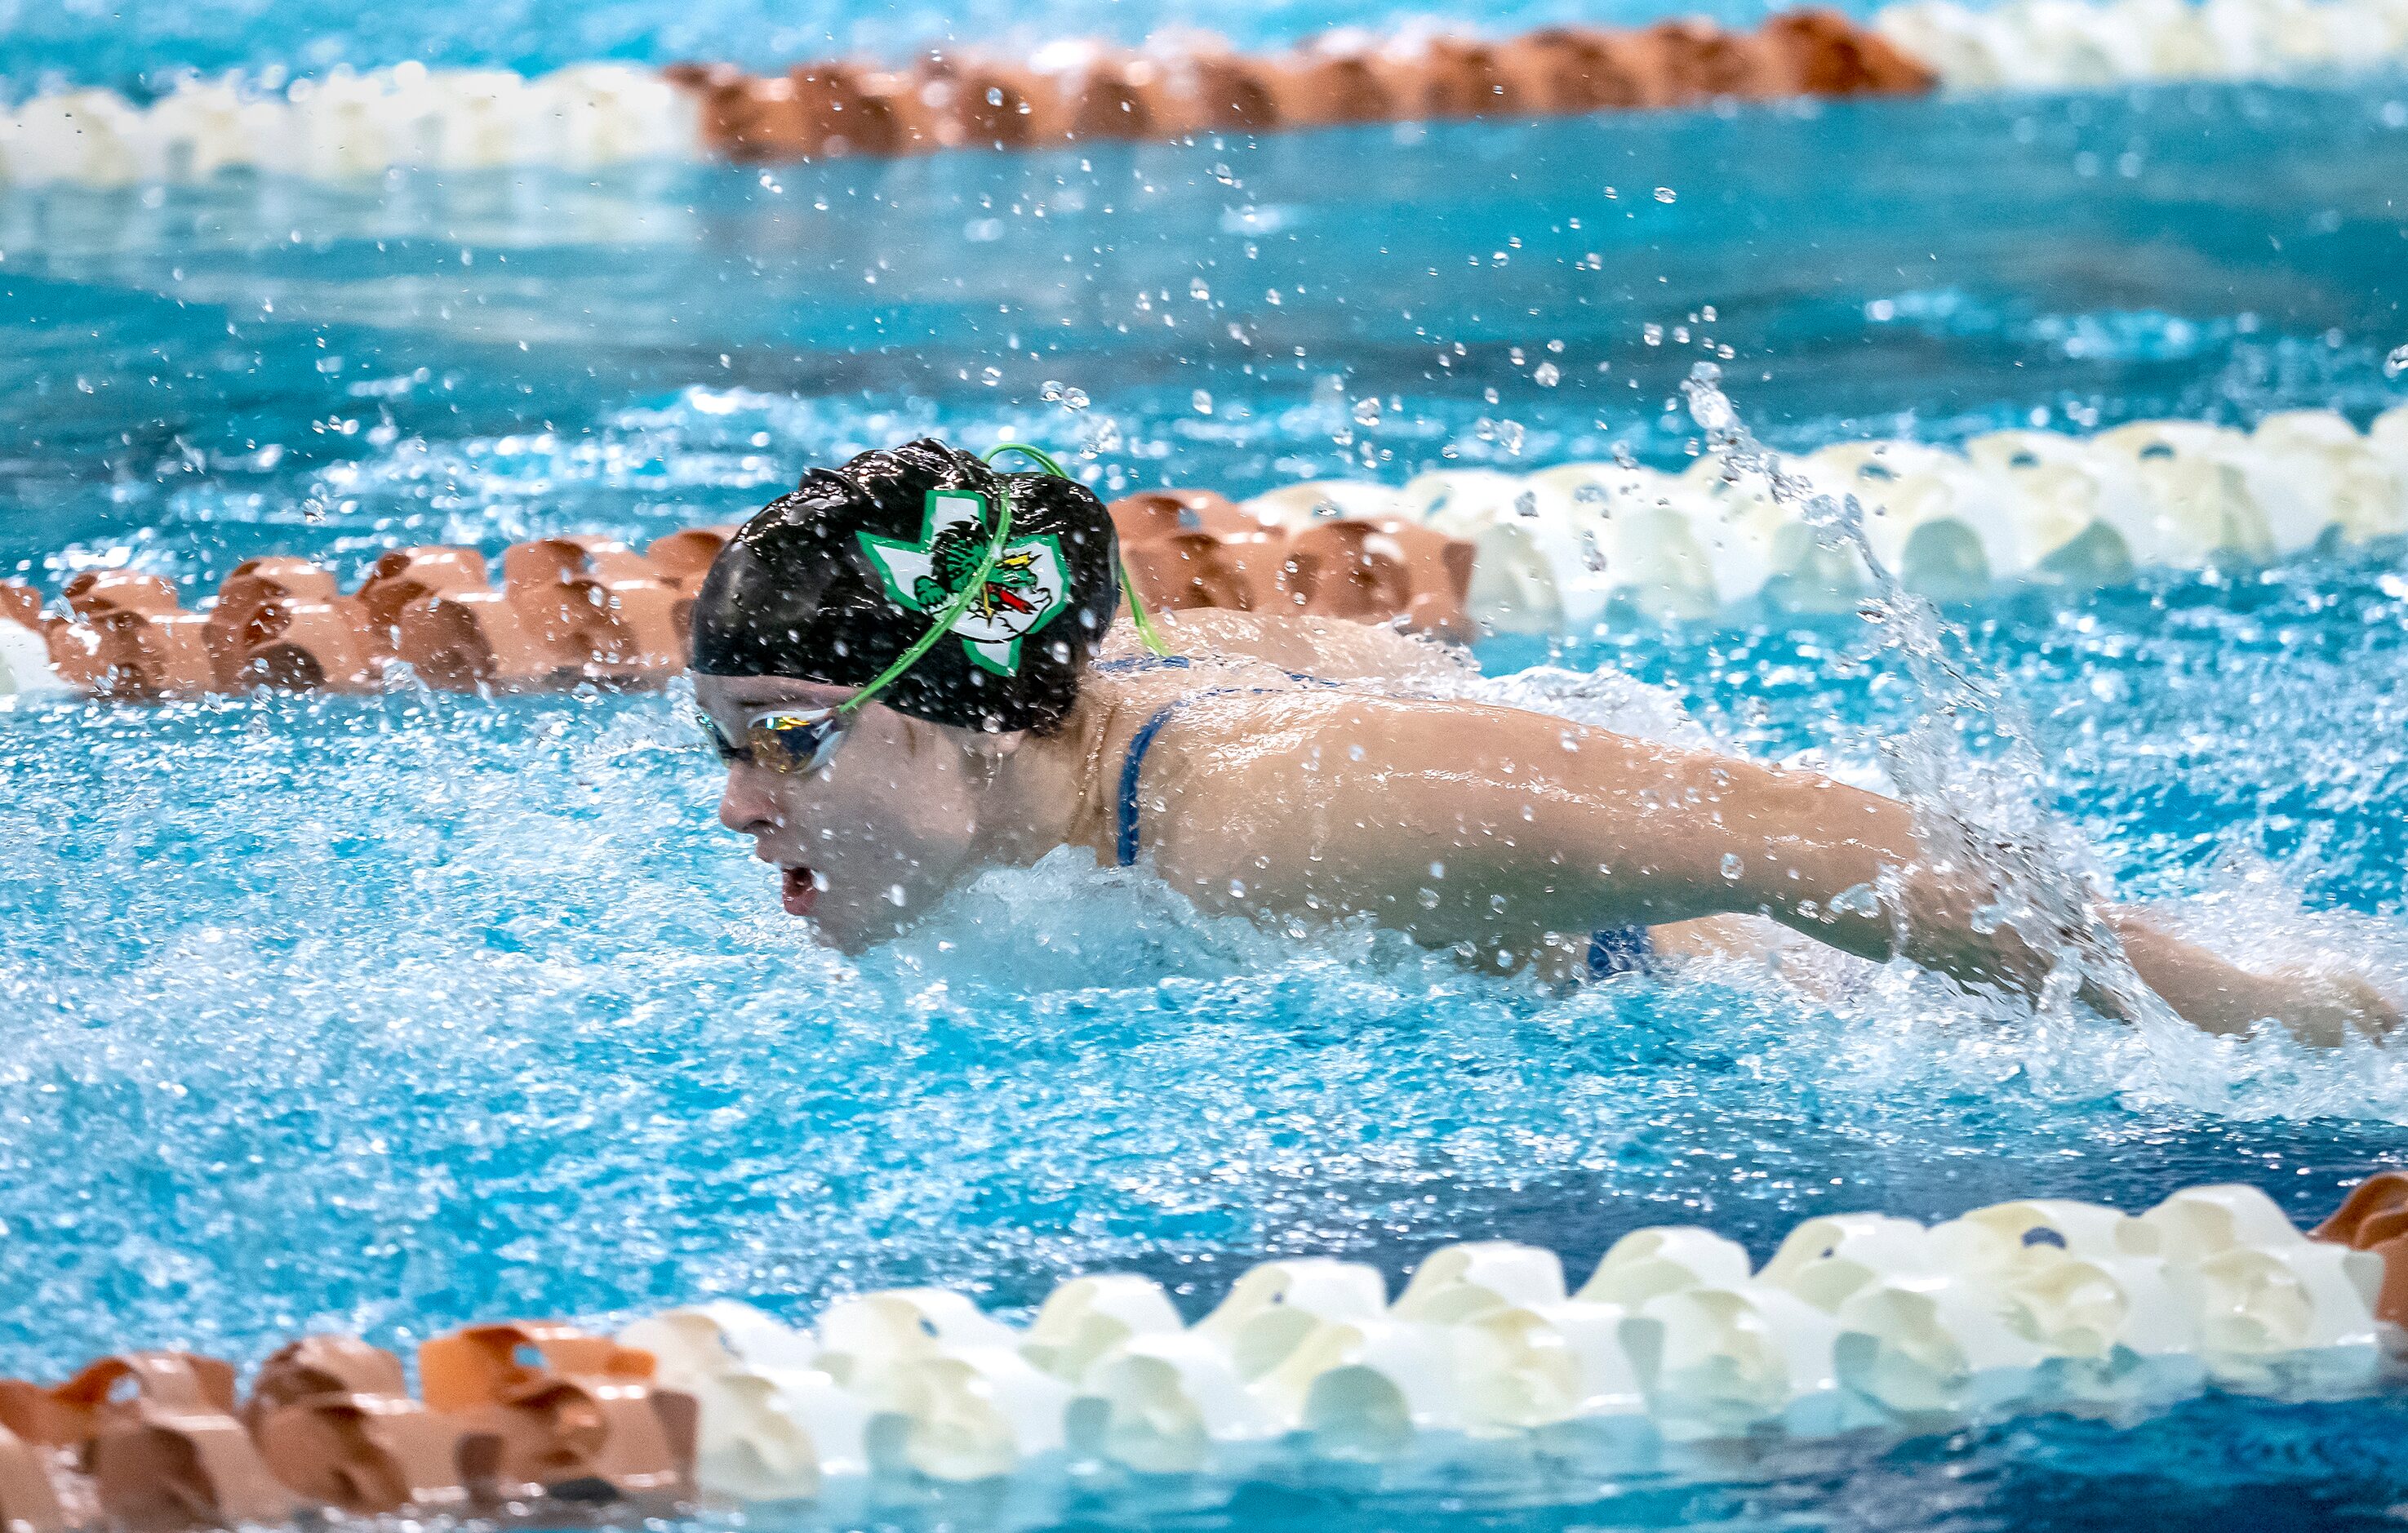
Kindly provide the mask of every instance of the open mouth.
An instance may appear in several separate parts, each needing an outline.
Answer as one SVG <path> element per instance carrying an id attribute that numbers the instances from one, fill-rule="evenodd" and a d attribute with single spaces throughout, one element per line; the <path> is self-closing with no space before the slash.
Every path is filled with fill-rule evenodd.
<path id="1" fill-rule="evenodd" d="M 820 892 L 821 883 L 808 867 L 785 867 L 781 868 L 781 902 L 786 913 L 797 917 L 806 917 L 810 914 Z"/>

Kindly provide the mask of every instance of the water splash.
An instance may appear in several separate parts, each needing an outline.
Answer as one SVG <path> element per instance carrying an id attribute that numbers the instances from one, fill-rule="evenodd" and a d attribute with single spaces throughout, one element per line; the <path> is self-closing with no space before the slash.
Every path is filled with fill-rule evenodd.
<path id="1" fill-rule="evenodd" d="M 2085 991 L 2153 1038 L 2179 1036 L 2187 1026 L 2135 973 L 2115 933 L 2100 913 L 2105 875 L 2082 835 L 2050 806 L 2051 781 L 2028 720 L 1971 655 L 1964 636 L 1927 599 L 1906 590 L 1877 553 L 1865 529 L 1865 509 L 1854 494 L 1831 494 L 1758 442 L 1720 387 L 1720 367 L 1700 360 L 1682 384 L 1690 413 L 1727 479 L 1760 478 L 1773 501 L 1799 516 L 1826 549 L 1861 563 L 1873 591 L 1857 609 L 1880 635 L 1877 651 L 1896 663 L 1911 685 L 1918 709 L 1909 728 L 1881 740 L 1884 760 L 1912 819 L 1928 874 L 1970 883 L 1987 896 L 1971 917 L 1974 930 L 1985 935 L 2010 928 L 2050 966 L 2037 1000 L 2041 1011 L 2060 1010 Z M 1894 912 L 1905 910 L 1904 873 L 1886 878 L 1883 902 Z M 2171 1069 L 2196 1053 L 2160 1050 Z M 1907 941 L 1906 918 L 1894 916 L 1899 944 Z M 1970 738 L 1988 745 L 1979 755 L 1967 746 Z"/>

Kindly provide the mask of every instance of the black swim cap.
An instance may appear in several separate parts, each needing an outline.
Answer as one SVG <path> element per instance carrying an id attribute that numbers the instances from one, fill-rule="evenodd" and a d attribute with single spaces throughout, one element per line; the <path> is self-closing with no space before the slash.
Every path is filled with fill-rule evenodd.
<path id="1" fill-rule="evenodd" d="M 1113 527 L 1100 500 L 1082 484 L 1048 473 L 1000 474 L 977 458 L 933 438 L 857 456 L 839 470 L 810 469 L 795 491 L 767 505 L 729 540 L 705 577 L 692 613 L 693 669 L 706 674 L 781 676 L 857 687 L 874 680 L 925 634 L 983 559 L 1007 494 L 1010 534 L 982 594 L 931 649 L 877 695 L 877 702 L 934 722 L 991 731 L 1052 729 L 1067 716 L 1076 698 L 1081 672 L 1112 620 L 1120 598 Z"/>

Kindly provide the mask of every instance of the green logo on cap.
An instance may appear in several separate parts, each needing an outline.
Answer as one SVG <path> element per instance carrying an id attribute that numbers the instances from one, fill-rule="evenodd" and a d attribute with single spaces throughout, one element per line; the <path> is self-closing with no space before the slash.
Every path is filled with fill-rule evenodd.
<path id="1" fill-rule="evenodd" d="M 1052 621 L 1068 605 L 1068 570 L 1056 536 L 1042 534 L 1009 539 L 982 585 L 950 625 L 973 663 L 999 676 L 1018 675 L 1022 641 Z M 986 496 L 968 490 L 931 490 L 926 496 L 923 535 L 917 543 L 858 532 L 857 540 L 881 576 L 890 599 L 910 612 L 938 613 L 964 590 L 983 561 L 992 534 Z"/>

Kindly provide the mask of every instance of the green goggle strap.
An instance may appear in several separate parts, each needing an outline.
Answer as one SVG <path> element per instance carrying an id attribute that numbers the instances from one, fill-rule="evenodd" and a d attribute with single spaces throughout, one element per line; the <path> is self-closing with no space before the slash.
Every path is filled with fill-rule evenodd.
<path id="1" fill-rule="evenodd" d="M 1125 563 L 1123 559 L 1119 564 L 1119 572 L 1135 625 L 1145 647 L 1156 656 L 1168 656 L 1174 653 L 1157 633 L 1139 596 Z M 997 457 L 1016 452 L 1035 462 L 1052 476 L 1066 479 L 1070 478 L 1053 457 L 1039 448 L 1018 442 L 1003 442 L 984 455 L 990 466 Z"/>

